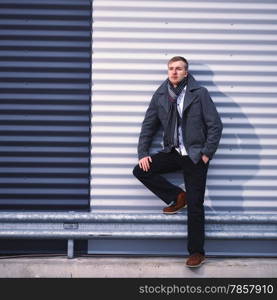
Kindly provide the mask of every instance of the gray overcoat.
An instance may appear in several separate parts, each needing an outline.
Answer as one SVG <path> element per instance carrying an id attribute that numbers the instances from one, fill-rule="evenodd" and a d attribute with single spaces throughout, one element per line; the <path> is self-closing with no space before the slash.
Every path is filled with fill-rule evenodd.
<path id="1" fill-rule="evenodd" d="M 197 164 L 203 154 L 207 155 L 211 160 L 218 147 L 222 132 L 223 127 L 220 117 L 212 100 L 206 88 L 200 86 L 190 73 L 188 75 L 188 81 L 184 100 L 182 122 L 182 129 L 184 145 L 187 152 L 192 161 Z M 167 118 L 169 110 L 167 82 L 166 80 L 156 91 L 153 96 L 147 110 L 142 125 L 138 145 L 138 155 L 139 159 L 149 155 L 149 149 L 151 145 L 153 137 L 161 125 L 164 130 L 166 128 Z M 162 151 L 167 152 L 171 150 L 165 147 Z"/>

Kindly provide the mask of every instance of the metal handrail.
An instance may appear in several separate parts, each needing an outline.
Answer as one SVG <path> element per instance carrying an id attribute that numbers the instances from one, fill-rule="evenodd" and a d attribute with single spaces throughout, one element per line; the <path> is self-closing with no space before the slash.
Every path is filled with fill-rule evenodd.
<path id="1" fill-rule="evenodd" d="M 187 215 L 183 213 L 179 213 L 175 215 L 164 215 L 160 213 L 125 213 L 73 212 L 5 212 L 0 212 L 0 239 L 68 239 L 68 245 L 67 251 L 69 259 L 74 256 L 74 240 L 83 239 L 95 239 L 100 238 L 113 239 L 182 239 L 187 237 L 186 228 Z M 205 233 L 207 239 L 242 239 L 277 240 L 277 215 L 269 213 L 263 214 L 258 214 L 220 213 L 216 214 L 206 213 L 206 220 L 207 227 Z M 137 224 L 131 231 L 128 224 Z M 172 228 L 169 230 L 167 224 L 171 224 Z"/>

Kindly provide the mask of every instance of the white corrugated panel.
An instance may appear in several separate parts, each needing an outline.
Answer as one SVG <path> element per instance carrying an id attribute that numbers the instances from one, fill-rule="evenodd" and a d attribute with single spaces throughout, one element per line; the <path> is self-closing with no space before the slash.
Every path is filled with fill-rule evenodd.
<path id="1" fill-rule="evenodd" d="M 102 210 L 150 210 L 159 211 L 163 205 L 162 201 L 150 192 L 133 176 L 132 171 L 137 161 L 137 143 L 143 117 L 153 93 L 166 77 L 166 63 L 172 56 L 181 55 L 189 59 L 191 72 L 201 84 L 208 88 L 222 118 L 224 128 L 220 146 L 210 165 L 208 177 L 205 204 L 208 211 L 219 211 L 272 212 L 277 211 L 276 185 L 277 179 L 277 18 L 277 1 L 238 0 L 232 1 L 167 1 L 163 0 L 139 1 L 113 1 L 95 0 L 93 4 L 92 124 L 91 207 Z M 183 187 L 182 175 L 178 173 L 166 176 Z M 161 134 L 157 134 L 152 151 L 159 151 Z"/>

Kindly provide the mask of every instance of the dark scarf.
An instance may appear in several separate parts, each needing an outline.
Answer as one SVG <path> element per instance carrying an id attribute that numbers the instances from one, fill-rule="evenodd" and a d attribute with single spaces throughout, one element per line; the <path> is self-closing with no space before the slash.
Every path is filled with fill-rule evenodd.
<path id="1" fill-rule="evenodd" d="M 187 81 L 188 77 L 186 77 L 177 85 L 176 89 L 173 85 L 168 79 L 167 82 L 168 80 L 167 86 L 168 84 L 168 93 L 169 109 L 167 123 L 164 134 L 164 144 L 165 150 L 170 151 L 174 147 L 179 147 L 178 134 L 178 129 L 177 129 L 180 121 L 180 117 L 177 108 L 177 99 L 183 90 L 187 83 Z"/>

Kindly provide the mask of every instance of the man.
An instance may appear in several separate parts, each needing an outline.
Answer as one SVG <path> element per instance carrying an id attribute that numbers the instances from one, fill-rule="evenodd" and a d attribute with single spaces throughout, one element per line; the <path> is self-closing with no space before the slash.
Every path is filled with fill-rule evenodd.
<path id="1" fill-rule="evenodd" d="M 146 113 L 142 126 L 138 144 L 138 151 L 139 163 L 135 166 L 133 173 L 144 185 L 168 205 L 163 210 L 163 214 L 174 214 L 187 206 L 188 249 L 189 257 L 186 262 L 187 267 L 198 267 L 205 261 L 204 240 L 204 198 L 207 172 L 209 163 L 217 149 L 222 133 L 222 123 L 215 106 L 206 88 L 200 86 L 194 78 L 188 71 L 188 62 L 184 57 L 176 56 L 168 61 L 168 78 L 157 90 L 154 94 Z M 164 131 L 163 143 L 164 149 L 150 157 L 149 150 L 153 136 L 161 125 Z M 166 180 L 161 174 L 179 170 L 183 171 L 186 192 Z"/>

